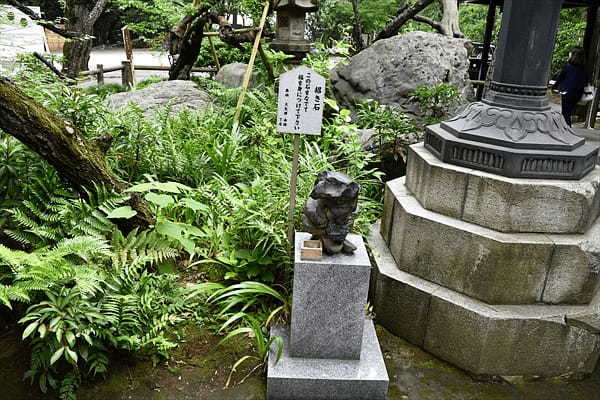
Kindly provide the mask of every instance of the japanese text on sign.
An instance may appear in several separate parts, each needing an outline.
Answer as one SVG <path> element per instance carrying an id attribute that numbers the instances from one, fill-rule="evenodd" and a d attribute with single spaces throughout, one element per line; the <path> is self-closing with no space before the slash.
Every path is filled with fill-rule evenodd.
<path id="1" fill-rule="evenodd" d="M 320 75 L 314 71 L 306 67 L 301 66 L 280 76 L 277 127 L 278 132 L 300 134 L 319 135 L 321 131 L 325 94 L 325 79 Z"/>

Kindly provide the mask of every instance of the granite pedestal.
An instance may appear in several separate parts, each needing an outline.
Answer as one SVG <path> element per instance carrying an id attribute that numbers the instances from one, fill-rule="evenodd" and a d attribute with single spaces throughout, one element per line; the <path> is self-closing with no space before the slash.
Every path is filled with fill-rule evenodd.
<path id="1" fill-rule="evenodd" d="M 583 315 L 592 321 L 600 303 L 600 222 L 597 217 L 599 209 L 600 173 L 598 168 L 579 181 L 510 178 L 442 162 L 419 144 L 411 146 L 408 158 L 407 177 L 387 182 L 382 222 L 373 227 L 369 242 L 376 264 L 373 276 L 372 302 L 378 323 L 393 333 L 466 370 L 478 375 L 539 376 L 581 375 L 592 372 L 600 355 L 600 337 L 587 327 L 590 323 L 581 322 L 575 316 Z"/>
<path id="2" fill-rule="evenodd" d="M 294 284 L 291 327 L 274 327 L 270 335 L 281 336 L 284 342 L 284 353 L 277 363 L 274 347 L 269 356 L 267 385 L 269 400 L 338 399 L 358 400 L 365 399 L 377 400 L 386 398 L 389 380 L 373 324 L 365 315 L 371 269 L 370 261 L 362 237 L 349 234 L 348 239 L 358 248 L 353 255 L 341 254 L 325 256 L 320 261 L 309 261 L 299 258 L 302 241 L 310 239 L 310 233 L 296 233 Z"/>

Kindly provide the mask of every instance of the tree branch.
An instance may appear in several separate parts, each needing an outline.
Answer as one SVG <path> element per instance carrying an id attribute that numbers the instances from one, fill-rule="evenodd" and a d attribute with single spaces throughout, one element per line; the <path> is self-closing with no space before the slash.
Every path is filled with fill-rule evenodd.
<path id="1" fill-rule="evenodd" d="M 0 77 L 0 129 L 22 142 L 52 165 L 66 183 L 80 193 L 84 197 L 88 196 L 86 191 L 95 191 L 96 185 L 102 185 L 108 189 L 120 192 L 126 187 L 111 172 L 106 162 L 105 157 L 101 150 L 75 127 L 71 123 L 60 118 L 27 95 L 8 79 Z M 149 208 L 139 196 L 132 196 L 128 203 L 137 212 L 136 216 L 128 220 L 116 220 L 117 225 L 125 231 L 130 231 L 137 227 L 146 228 L 152 223 L 153 217 Z"/>
<path id="2" fill-rule="evenodd" d="M 440 23 L 424 16 L 416 15 L 412 18 L 415 21 L 424 23 L 430 26 L 434 29 L 438 31 L 439 33 L 443 33 L 442 26 Z"/>
<path id="3" fill-rule="evenodd" d="M 384 29 L 377 34 L 375 41 L 392 37 L 392 36 L 396 35 L 403 25 L 428 6 L 436 0 L 418 0 L 415 4 L 410 7 L 406 5 L 400 8 L 398 12 L 394 18 L 388 23 Z"/>
<path id="4" fill-rule="evenodd" d="M 68 31 L 57 26 L 44 20 L 32 10 L 28 7 L 16 0 L 7 0 L 9 4 L 13 6 L 28 16 L 38 24 L 59 35 L 65 38 L 72 39 L 81 39 L 84 35 L 72 31 Z"/>
<path id="5" fill-rule="evenodd" d="M 95 4 L 94 8 L 90 11 L 88 18 L 88 23 L 92 24 L 91 25 L 95 24 L 95 23 L 102 13 L 108 0 L 98 0 Z"/>
<path id="6" fill-rule="evenodd" d="M 34 52 L 33 55 L 44 64 L 55 74 L 62 80 L 67 80 L 68 78 L 57 69 L 55 68 L 53 64 L 46 59 L 40 54 L 38 52 Z"/>

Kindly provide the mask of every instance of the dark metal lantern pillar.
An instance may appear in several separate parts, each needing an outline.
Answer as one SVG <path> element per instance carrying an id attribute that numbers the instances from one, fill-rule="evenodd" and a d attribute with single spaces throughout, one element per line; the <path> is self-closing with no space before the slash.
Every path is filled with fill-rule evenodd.
<path id="1" fill-rule="evenodd" d="M 313 12 L 318 10 L 318 0 L 280 0 L 275 7 L 277 14 L 277 30 L 276 39 L 271 42 L 271 48 L 285 53 L 294 55 L 300 58 L 309 52 L 311 48 L 311 43 L 305 39 L 306 21 L 306 13 Z"/>
<path id="2" fill-rule="evenodd" d="M 490 172 L 504 176 L 522 178 L 580 179 L 594 168 L 598 152 L 598 147 L 575 135 L 560 113 L 551 110 L 546 93 L 556 32 L 563 0 L 505 0 L 500 37 L 495 56 L 493 77 L 489 88 L 482 101 L 469 104 L 461 114 L 441 124 L 427 127 L 425 145 L 432 153 L 445 162 Z"/>

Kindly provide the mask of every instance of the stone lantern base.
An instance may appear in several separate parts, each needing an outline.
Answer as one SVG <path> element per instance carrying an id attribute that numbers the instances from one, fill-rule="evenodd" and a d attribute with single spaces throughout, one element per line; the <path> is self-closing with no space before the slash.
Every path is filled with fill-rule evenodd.
<path id="1" fill-rule="evenodd" d="M 406 177 L 389 182 L 386 188 L 384 215 L 381 224 L 374 227 L 369 242 L 376 264 L 371 291 L 377 322 L 395 334 L 439 357 L 475 374 L 513 376 L 554 376 L 592 373 L 600 354 L 600 336 L 588 330 L 565 324 L 565 316 L 593 311 L 600 302 L 600 222 L 597 218 L 600 207 L 600 168 L 596 168 L 581 181 L 546 179 L 515 179 L 444 163 L 431 154 L 422 144 L 411 146 Z"/>
<path id="2" fill-rule="evenodd" d="M 568 126 L 560 113 L 550 110 L 519 110 L 480 102 L 469 104 L 457 117 L 427 128 L 425 142 L 426 148 L 444 162 L 485 171 L 504 176 L 519 178 L 580 179 L 593 169 L 598 155 L 598 144 L 586 143 L 584 139 L 575 135 L 574 131 Z"/>

